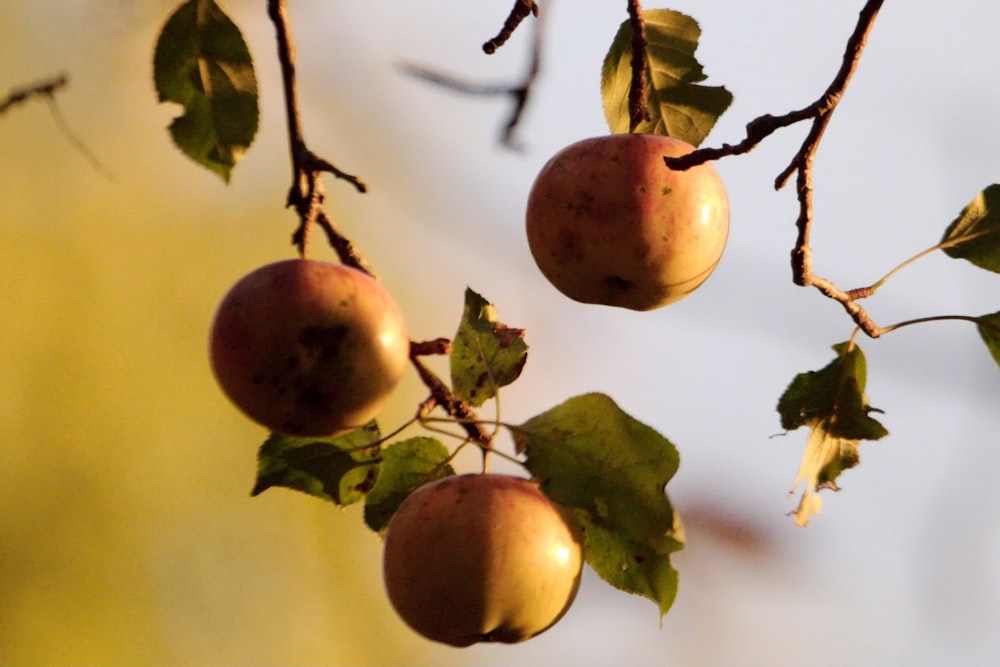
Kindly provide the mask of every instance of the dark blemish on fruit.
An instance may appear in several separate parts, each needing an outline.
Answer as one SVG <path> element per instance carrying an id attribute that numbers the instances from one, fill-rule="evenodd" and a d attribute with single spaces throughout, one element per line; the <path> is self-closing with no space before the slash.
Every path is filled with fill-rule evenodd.
<path id="1" fill-rule="evenodd" d="M 585 217 L 589 217 L 592 213 L 595 200 L 594 196 L 588 192 L 579 192 L 576 198 L 570 198 L 565 207 L 576 217 L 580 218 Z"/>
<path id="2" fill-rule="evenodd" d="M 329 405 L 331 399 L 315 385 L 309 385 L 300 390 L 297 398 L 297 402 L 304 407 L 312 411 L 318 411 L 325 410 Z"/>
<path id="3" fill-rule="evenodd" d="M 634 282 L 616 275 L 606 277 L 602 280 L 602 284 L 611 291 L 619 293 L 629 292 L 637 288 Z"/>
<path id="4" fill-rule="evenodd" d="M 553 256 L 557 258 L 560 257 L 565 260 L 572 260 L 581 261 L 583 257 L 582 247 L 580 234 L 577 231 L 569 229 L 564 229 L 559 232 L 558 242 L 554 246 Z M 558 249 L 558 254 L 554 251 Z"/>
<path id="5" fill-rule="evenodd" d="M 349 329 L 346 325 L 339 325 L 334 327 L 322 327 L 318 326 L 308 327 L 302 330 L 299 336 L 299 343 L 306 348 L 310 355 L 320 360 L 327 360 L 335 357 L 348 333 Z"/>
<path id="6" fill-rule="evenodd" d="M 661 190 L 661 195 L 664 196 L 669 196 L 672 192 L 672 188 L 666 185 L 664 185 Z"/>

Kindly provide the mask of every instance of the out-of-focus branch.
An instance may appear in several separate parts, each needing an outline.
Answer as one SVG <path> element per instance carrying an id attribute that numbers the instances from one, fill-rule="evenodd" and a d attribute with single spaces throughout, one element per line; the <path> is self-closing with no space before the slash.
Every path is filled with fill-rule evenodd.
<path id="1" fill-rule="evenodd" d="M 56 93 L 67 85 L 69 80 L 66 74 L 62 73 L 53 77 L 34 83 L 14 88 L 4 97 L 0 101 L 0 114 L 4 113 L 13 107 L 36 97 L 40 97 L 52 99 Z"/>
<path id="2" fill-rule="evenodd" d="M 520 123 L 540 71 L 543 46 L 543 31 L 545 12 L 540 12 L 538 4 L 532 0 L 517 0 L 500 33 L 485 44 L 483 48 L 486 53 L 493 54 L 499 46 L 504 44 L 523 19 L 532 14 L 536 17 L 528 66 L 523 77 L 519 83 L 498 85 L 473 83 L 417 64 L 405 63 L 400 66 L 403 71 L 413 76 L 462 94 L 478 96 L 503 96 L 512 98 L 514 104 L 510 115 L 504 124 L 501 136 L 502 145 L 515 149 L 519 147 L 515 137 L 516 130 Z"/>

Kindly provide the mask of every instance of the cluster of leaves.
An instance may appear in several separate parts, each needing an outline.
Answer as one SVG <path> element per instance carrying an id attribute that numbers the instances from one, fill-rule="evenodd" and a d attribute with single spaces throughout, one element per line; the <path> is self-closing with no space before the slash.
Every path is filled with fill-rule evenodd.
<path id="1" fill-rule="evenodd" d="M 585 561 L 602 577 L 617 588 L 652 599 L 665 614 L 676 596 L 677 574 L 670 564 L 670 554 L 683 547 L 683 529 L 664 489 L 679 467 L 678 450 L 662 435 L 628 415 L 608 396 L 593 392 L 573 398 L 518 425 L 504 425 L 512 435 L 517 458 L 550 499 L 571 511 L 583 531 Z M 451 450 L 437 437 L 419 436 L 386 443 L 374 422 L 361 429 L 333 438 L 298 438 L 273 433 L 261 447 L 254 495 L 274 486 L 295 489 L 342 506 L 363 502 L 366 525 L 382 533 L 399 504 L 420 485 L 454 474 Z M 467 290 L 463 316 L 453 339 L 450 364 L 452 392 L 460 399 L 479 406 L 497 398 L 499 389 L 517 380 L 525 364 L 528 350 L 521 330 L 500 323 L 494 307 L 472 290 Z"/>

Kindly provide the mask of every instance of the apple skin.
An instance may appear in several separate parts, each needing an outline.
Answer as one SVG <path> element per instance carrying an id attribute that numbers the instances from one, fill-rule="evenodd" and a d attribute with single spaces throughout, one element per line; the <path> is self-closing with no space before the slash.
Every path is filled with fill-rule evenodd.
<path id="1" fill-rule="evenodd" d="M 341 265 L 305 259 L 293 259 L 262 266 L 239 280 L 224 297 L 215 315 L 210 334 L 210 363 L 221 389 L 248 417 L 273 431 L 296 436 L 328 436 L 349 431 L 370 421 L 400 381 L 409 359 L 409 340 L 404 319 L 394 299 L 376 280 L 358 270 Z"/>
<path id="2" fill-rule="evenodd" d="M 552 626 L 570 607 L 578 590 L 582 566 L 582 549 L 578 530 L 565 511 L 557 507 L 529 480 L 499 474 L 466 474 L 435 481 L 418 488 L 401 504 L 388 525 L 385 539 L 383 565 L 384 584 L 394 609 L 412 629 L 429 639 L 462 648 L 477 642 L 516 643 L 530 638 Z"/>
<path id="3" fill-rule="evenodd" d="M 724 184 L 711 162 L 682 171 L 667 168 L 662 158 L 682 156 L 695 148 L 680 139 L 657 135 L 623 134 L 589 138 L 570 145 L 553 156 L 539 173 L 530 192 L 526 212 L 526 230 L 530 250 L 540 270 L 557 289 L 573 300 L 646 311 L 676 302 L 700 286 L 714 270 L 725 248 L 729 226 L 729 204 Z"/>

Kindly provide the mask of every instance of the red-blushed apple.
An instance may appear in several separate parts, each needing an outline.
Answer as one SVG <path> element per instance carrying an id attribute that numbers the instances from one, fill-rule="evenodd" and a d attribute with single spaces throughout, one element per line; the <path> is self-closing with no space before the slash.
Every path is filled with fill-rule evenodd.
<path id="1" fill-rule="evenodd" d="M 409 359 L 409 340 L 404 319 L 396 302 L 380 283 L 361 271 L 341 265 L 305 259 L 292 259 L 263 266 L 243 277 L 228 292 L 217 309 L 210 333 L 210 359 L 213 372 L 225 394 L 251 419 L 276 432 L 298 436 L 328 436 L 352 430 L 371 420 L 399 382 Z"/>
<path id="2" fill-rule="evenodd" d="M 467 474 L 446 478 L 424 485 L 407 497 L 390 520 L 385 537 L 383 565 L 384 583 L 393 608 L 410 627 L 428 639 L 460 647 L 479 642 L 520 642 L 541 633 L 559 620 L 572 604 L 578 589 L 582 566 L 582 549 L 578 530 L 566 511 L 556 506 L 529 480 L 497 474 Z"/>
<path id="3" fill-rule="evenodd" d="M 711 162 L 682 171 L 668 169 L 663 157 L 679 157 L 692 151 L 694 147 L 678 139 L 659 135 L 621 134 L 589 138 L 570 145 L 553 156 L 538 174 L 529 195 L 526 213 L 527 240 L 537 266 L 553 286 L 573 300 L 646 311 L 678 301 L 701 285 L 714 270 L 725 248 L 729 226 L 729 207 L 725 186 Z"/>

